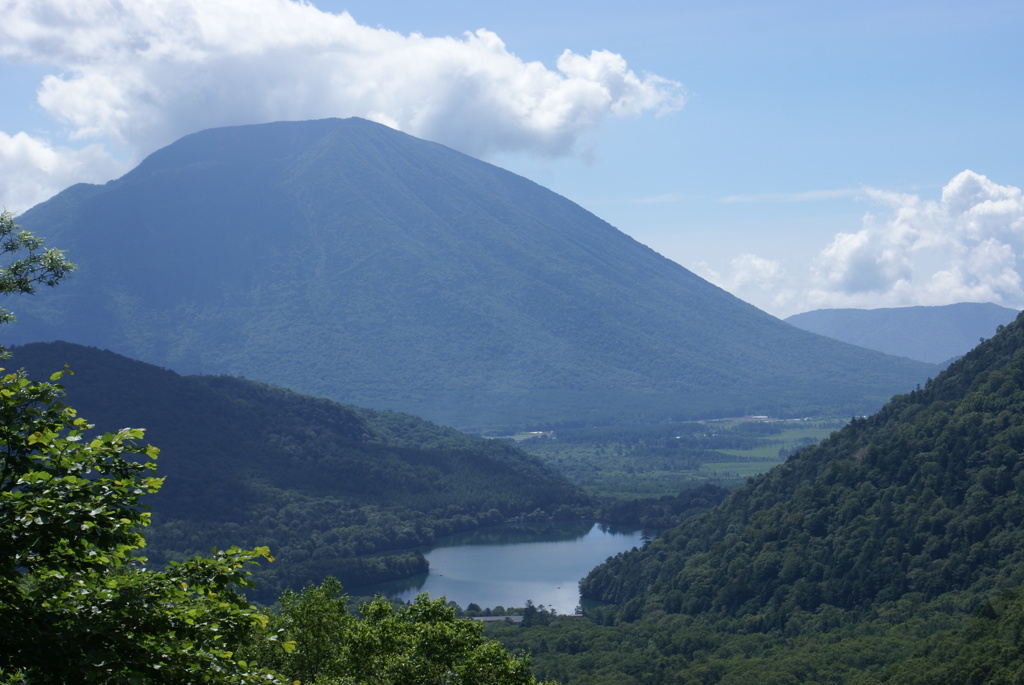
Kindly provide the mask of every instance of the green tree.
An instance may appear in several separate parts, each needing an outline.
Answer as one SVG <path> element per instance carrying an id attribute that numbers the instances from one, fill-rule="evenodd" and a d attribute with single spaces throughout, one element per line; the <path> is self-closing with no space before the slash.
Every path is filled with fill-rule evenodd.
<path id="1" fill-rule="evenodd" d="M 141 496 L 158 490 L 163 480 L 154 476 L 156 449 L 141 443 L 143 431 L 129 428 L 89 438 L 92 426 L 60 401 L 64 389 L 56 383 L 65 372 L 54 373 L 49 383 L 31 382 L 22 371 L 0 377 L 0 680 L 29 683 L 277 682 L 277 676 L 233 659 L 233 649 L 243 636 L 267 621 L 234 590 L 249 583 L 245 565 L 270 554 L 266 548 L 248 551 L 235 548 L 152 571 L 134 553 L 145 544 L 141 531 L 149 522 L 149 515 L 139 503 Z"/>
<path id="2" fill-rule="evenodd" d="M 54 286 L 68 276 L 76 267 L 66 259 L 64 251 L 45 247 L 42 239 L 21 228 L 14 221 L 14 216 L 11 212 L 3 211 L 0 216 L 0 260 L 5 261 L 0 266 L 0 294 L 24 293 L 32 294 L 39 285 Z M 0 323 L 6 323 L 14 320 L 13 315 L 6 309 L 0 307 Z"/>
<path id="3" fill-rule="evenodd" d="M 528 658 L 512 654 L 498 642 L 483 635 L 482 624 L 474 620 L 457 618 L 455 610 L 441 599 L 432 600 L 424 594 L 408 605 L 396 607 L 381 597 L 360 607 L 361 618 L 348 613 L 340 582 L 328 577 L 320 586 L 308 585 L 299 593 L 286 592 L 282 595 L 280 613 L 270 617 L 270 627 L 279 646 L 258 635 L 255 643 L 242 650 L 244 654 L 286 675 L 289 682 L 314 683 L 327 685 L 535 685 Z"/>
<path id="4" fill-rule="evenodd" d="M 280 596 L 280 613 L 270 615 L 269 630 L 273 638 L 268 641 L 260 630 L 253 633 L 253 639 L 242 651 L 243 655 L 288 676 L 289 682 L 314 683 L 343 678 L 347 672 L 345 645 L 356 619 L 348 613 L 341 583 L 332 577 L 327 577 L 319 587 L 311 584 L 298 593 L 287 590 Z"/>
<path id="5" fill-rule="evenodd" d="M 433 600 L 422 594 L 413 603 L 396 609 L 385 599 L 379 598 L 361 608 L 362 618 L 349 638 L 347 649 L 352 672 L 357 682 L 385 685 L 446 684 L 530 685 L 536 682 L 531 672 L 528 657 L 511 655 L 499 642 L 483 636 L 481 622 L 456 617 L 455 610 L 441 599 Z"/>

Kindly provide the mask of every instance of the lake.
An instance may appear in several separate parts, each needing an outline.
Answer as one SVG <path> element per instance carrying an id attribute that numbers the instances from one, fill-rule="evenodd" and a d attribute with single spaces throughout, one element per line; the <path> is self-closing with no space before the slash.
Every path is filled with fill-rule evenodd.
<path id="1" fill-rule="evenodd" d="M 429 574 L 395 582 L 352 588 L 351 595 L 383 594 L 409 601 L 425 591 L 434 599 L 443 596 L 464 608 L 472 602 L 484 608 L 525 606 L 527 600 L 562 614 L 572 614 L 580 604 L 578 582 L 593 568 L 612 556 L 642 544 L 642 531 L 618 529 L 601 524 L 573 522 L 520 526 L 501 526 L 438 539 L 433 548 L 422 550 L 430 565 Z"/>

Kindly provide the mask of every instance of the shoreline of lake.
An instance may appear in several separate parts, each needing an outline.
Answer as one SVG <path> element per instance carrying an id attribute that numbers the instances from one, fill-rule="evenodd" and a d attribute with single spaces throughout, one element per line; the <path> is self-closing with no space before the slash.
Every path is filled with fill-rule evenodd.
<path id="1" fill-rule="evenodd" d="M 464 608 L 471 604 L 484 608 L 523 606 L 529 601 L 562 614 L 574 614 L 580 604 L 578 582 L 593 568 L 611 556 L 643 544 L 645 532 L 637 527 L 614 526 L 586 521 L 500 525 L 439 538 L 431 547 L 416 546 L 429 561 L 430 571 L 408 579 L 349 588 L 352 595 L 380 594 L 408 601 L 425 592 L 435 598 L 443 596 Z"/>

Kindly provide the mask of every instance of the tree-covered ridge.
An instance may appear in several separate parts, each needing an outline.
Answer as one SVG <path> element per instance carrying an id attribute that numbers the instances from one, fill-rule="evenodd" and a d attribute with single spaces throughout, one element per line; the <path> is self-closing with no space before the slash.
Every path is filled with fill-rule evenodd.
<path id="1" fill-rule="evenodd" d="M 883 602 L 913 597 L 923 600 L 958 590 L 983 591 L 1024 582 L 1024 328 L 1019 318 L 921 389 L 895 398 L 873 417 L 856 420 L 821 444 L 801 451 L 785 463 L 734 492 L 721 506 L 663 534 L 643 550 L 621 555 L 590 574 L 581 587 L 586 597 L 619 603 L 622 618 L 635 618 L 650 610 L 739 618 L 757 630 L 783 627 L 794 612 L 812 612 L 828 606 L 859 611 Z"/>
<path id="2" fill-rule="evenodd" d="M 639 243 L 570 201 L 507 171 L 368 121 L 347 119 L 221 128 L 190 135 L 152 154 L 125 176 L 102 186 L 75 186 L 23 214 L 22 222 L 66 248 L 80 267 L 74 288 L 25 301 L 11 343 L 63 340 L 104 348 L 184 373 L 231 374 L 361 406 L 399 410 L 462 428 L 566 426 L 768 414 L 784 416 L 865 414 L 936 371 L 930 365 L 889 357 L 798 330 L 748 305 Z"/>
<path id="3" fill-rule="evenodd" d="M 258 570 L 257 597 L 270 602 L 285 587 L 298 587 L 334 574 L 349 586 L 426 571 L 423 557 L 415 553 L 381 554 L 398 548 L 429 544 L 435 537 L 537 512 L 568 514 L 588 502 L 580 491 L 527 454 L 502 441 L 480 439 L 403 414 L 358 409 L 245 380 L 226 377 L 184 376 L 107 352 L 64 343 L 26 345 L 14 348 L 11 363 L 34 370 L 68 367 L 76 374 L 65 383 L 70 401 L 103 425 L 145 425 L 148 439 L 162 446 L 160 468 L 168 483 L 150 502 L 154 523 L 148 535 L 147 554 L 157 563 L 232 544 L 270 546 L 279 562 Z"/>

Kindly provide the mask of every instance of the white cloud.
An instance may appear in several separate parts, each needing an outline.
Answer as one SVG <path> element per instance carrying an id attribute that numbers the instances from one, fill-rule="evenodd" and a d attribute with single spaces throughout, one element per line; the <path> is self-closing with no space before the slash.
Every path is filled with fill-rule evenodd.
<path id="1" fill-rule="evenodd" d="M 115 159 L 100 145 L 92 144 L 80 149 L 54 148 L 46 142 L 23 133 L 10 136 L 0 131 L 0 208 L 18 213 L 52 196 L 55 191 L 78 182 L 99 182 L 124 173 L 127 169 L 125 165 Z"/>
<path id="2" fill-rule="evenodd" d="M 743 290 L 753 287 L 763 290 L 772 290 L 780 284 L 785 274 L 785 270 L 779 262 L 762 258 L 752 254 L 743 254 L 732 259 L 730 263 L 731 270 L 726 289 L 731 290 Z"/>
<path id="3" fill-rule="evenodd" d="M 992 302 L 1015 308 L 1024 308 L 1024 193 L 1017 187 L 1000 185 L 968 169 L 949 181 L 938 200 L 925 200 L 918 196 L 866 189 L 864 193 L 881 207 L 882 213 L 865 215 L 861 229 L 854 233 L 838 233 L 805 270 L 773 271 L 768 260 L 745 254 L 733 260 L 729 273 L 715 274 L 717 282 L 742 298 L 783 316 L 816 308 L 852 307 L 865 308 L 948 304 L 965 301 Z"/>
<path id="4" fill-rule="evenodd" d="M 968 170 L 957 175 L 944 188 L 939 201 L 926 201 L 916 196 L 874 193 L 875 198 L 889 205 L 889 215 L 880 219 L 869 214 L 858 234 L 838 234 L 832 243 L 823 250 L 813 268 L 808 296 L 813 303 L 831 306 L 872 306 L 935 305 L 966 301 L 991 301 L 1012 306 L 1024 304 L 1021 275 L 1024 264 L 1019 261 L 1024 247 L 1024 198 L 1019 188 L 998 185 L 984 176 Z"/>
<path id="5" fill-rule="evenodd" d="M 6 0 L 0 25 L 0 59 L 55 66 L 38 88 L 38 105 L 68 129 L 69 138 L 124 147 L 139 157 L 196 130 L 218 126 L 289 119 L 362 116 L 479 156 L 500 151 L 525 151 L 545 156 L 573 154 L 584 136 L 606 118 L 668 112 L 683 106 L 682 85 L 653 75 L 636 75 L 619 55 L 602 50 L 583 55 L 563 51 L 554 68 L 517 58 L 495 33 L 482 29 L 457 37 L 428 37 L 361 26 L 348 13 L 332 14 L 295 0 L 137 0 L 128 4 L 114 0 Z"/>

